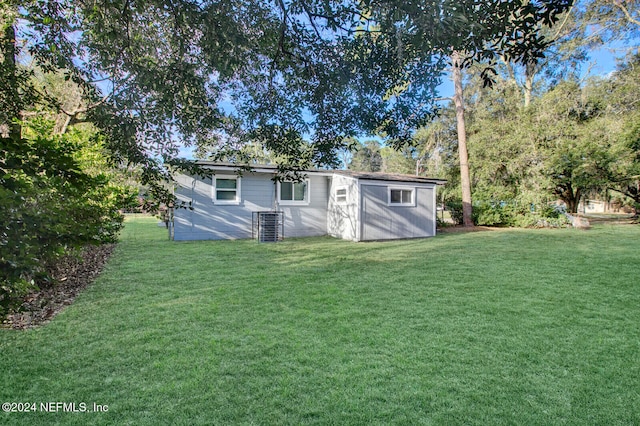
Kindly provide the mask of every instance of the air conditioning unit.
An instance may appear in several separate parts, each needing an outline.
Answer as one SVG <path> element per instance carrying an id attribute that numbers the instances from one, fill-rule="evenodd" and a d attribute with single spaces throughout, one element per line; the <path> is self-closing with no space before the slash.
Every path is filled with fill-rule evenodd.
<path id="1" fill-rule="evenodd" d="M 258 240 L 260 242 L 274 242 L 281 241 L 284 236 L 284 223 L 283 212 L 271 211 L 264 211 L 260 212 L 253 212 L 252 223 L 253 238 Z"/>

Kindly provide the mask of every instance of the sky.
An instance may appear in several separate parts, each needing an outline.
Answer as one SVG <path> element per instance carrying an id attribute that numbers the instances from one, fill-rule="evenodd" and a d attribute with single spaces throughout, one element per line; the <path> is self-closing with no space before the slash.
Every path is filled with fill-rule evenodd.
<path id="1" fill-rule="evenodd" d="M 606 77 L 616 69 L 617 59 L 624 58 L 630 47 L 619 44 L 614 44 L 614 45 L 597 49 L 590 52 L 590 61 L 582 67 L 583 77 L 592 76 L 597 76 Z M 453 97 L 453 84 L 449 77 L 445 77 L 442 83 L 438 88 L 441 97 Z"/>

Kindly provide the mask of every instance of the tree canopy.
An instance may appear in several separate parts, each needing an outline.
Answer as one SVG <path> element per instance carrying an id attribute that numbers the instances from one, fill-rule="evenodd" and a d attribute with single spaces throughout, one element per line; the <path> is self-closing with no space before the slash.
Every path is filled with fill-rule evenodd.
<path id="1" fill-rule="evenodd" d="M 149 156 L 175 156 L 177 143 L 214 146 L 222 153 L 248 141 L 264 143 L 266 148 L 290 162 L 321 165 L 334 164 L 346 137 L 376 133 L 398 142 L 408 140 L 417 126 L 431 116 L 435 89 L 451 49 L 468 52 L 470 59 L 493 62 L 498 54 L 523 62 L 539 57 L 546 43 L 537 32 L 539 23 L 550 24 L 573 3 L 569 0 L 541 1 L 353 1 L 285 0 L 268 1 L 124 0 L 68 1 L 25 0 L 4 3 L 2 54 L 4 59 L 2 77 L 7 96 L 1 97 L 5 125 L 33 102 L 53 102 L 48 94 L 38 92 L 21 77 L 26 56 L 44 71 L 62 70 L 82 88 L 86 101 L 83 112 L 103 130 L 114 155 L 152 166 Z M 12 70 L 11 59 L 18 65 Z"/>
<path id="2" fill-rule="evenodd" d="M 640 96 L 638 54 L 634 53 L 621 62 L 616 71 L 605 77 L 591 77 L 581 84 L 576 78 L 566 78 L 535 96 L 529 107 L 524 108 L 522 91 L 516 82 L 507 75 L 497 77 L 493 90 L 484 89 L 477 72 L 466 82 L 469 151 L 476 222 L 485 225 L 513 225 L 515 215 L 526 216 L 534 210 L 544 210 L 548 204 L 561 199 L 569 212 L 576 212 L 580 201 L 589 197 L 604 200 L 627 197 L 631 205 L 640 206 L 637 187 L 640 180 L 638 106 Z M 443 193 L 454 203 L 460 199 L 456 152 L 455 120 L 452 106 L 447 106 L 438 118 L 417 133 L 415 140 L 417 152 L 431 152 L 424 160 L 424 168 L 434 174 L 450 181 Z M 439 167 L 443 159 L 448 162 L 445 168 Z M 501 214 L 482 216 L 488 211 Z M 508 214 L 504 211 L 507 206 L 511 210 Z"/>

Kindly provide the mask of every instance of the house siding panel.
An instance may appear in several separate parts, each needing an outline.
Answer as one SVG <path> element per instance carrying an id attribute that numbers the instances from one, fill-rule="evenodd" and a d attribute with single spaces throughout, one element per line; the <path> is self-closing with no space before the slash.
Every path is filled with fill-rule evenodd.
<path id="1" fill-rule="evenodd" d="M 192 210 L 180 208 L 174 211 L 174 240 L 236 239 L 251 238 L 252 234 L 252 212 L 257 211 L 272 210 L 274 204 L 275 188 L 270 175 L 244 174 L 241 181 L 241 202 L 237 205 L 216 205 L 212 198 L 212 183 L 211 178 L 190 177 L 182 175 L 177 177 L 176 197 L 181 201 L 191 202 Z"/>
<path id="2" fill-rule="evenodd" d="M 435 215 L 433 202 L 435 187 L 407 185 L 399 185 L 394 183 L 393 185 L 361 185 L 362 201 L 362 240 L 378 240 L 408 238 L 435 236 Z M 406 188 L 415 190 L 415 206 L 388 206 L 388 190 L 389 186 Z"/>
<path id="3" fill-rule="evenodd" d="M 309 205 L 280 206 L 280 210 L 284 212 L 284 233 L 285 237 L 294 237 L 319 236 L 327 234 L 327 217 L 328 195 L 328 178 L 325 176 L 309 176 Z"/>
<path id="4" fill-rule="evenodd" d="M 248 174 L 243 175 L 241 183 L 241 202 L 237 205 L 216 205 L 212 198 L 211 178 L 194 178 L 182 175 L 177 177 L 176 197 L 181 201 L 190 202 L 193 209 L 176 209 L 174 213 L 174 240 L 198 240 L 243 239 L 252 237 L 252 212 L 274 210 L 275 202 L 275 185 L 270 174 Z M 327 234 L 326 216 L 328 191 L 327 176 L 311 176 L 310 181 L 310 201 L 308 205 L 292 206 L 281 206 L 280 210 L 284 212 L 284 234 L 289 237 L 318 236 Z"/>

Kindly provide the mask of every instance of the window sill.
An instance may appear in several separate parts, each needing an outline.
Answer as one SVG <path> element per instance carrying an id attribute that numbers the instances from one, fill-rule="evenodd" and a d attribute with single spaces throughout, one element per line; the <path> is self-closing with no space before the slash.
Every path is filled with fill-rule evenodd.
<path id="1" fill-rule="evenodd" d="M 387 203 L 387 206 L 392 207 L 415 207 L 417 206 L 413 203 Z"/>
<path id="2" fill-rule="evenodd" d="M 307 206 L 311 203 L 307 201 L 280 201 L 277 203 L 281 206 Z"/>

